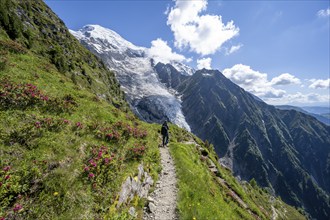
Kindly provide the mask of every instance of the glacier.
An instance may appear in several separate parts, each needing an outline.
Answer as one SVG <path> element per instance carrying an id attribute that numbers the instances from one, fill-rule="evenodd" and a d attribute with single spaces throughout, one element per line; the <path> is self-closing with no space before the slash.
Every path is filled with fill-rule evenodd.
<path id="1" fill-rule="evenodd" d="M 85 47 L 101 58 L 108 68 L 114 72 L 121 85 L 122 90 L 125 92 L 127 99 L 133 110 L 139 117 L 149 122 L 161 122 L 166 119 L 175 124 L 191 132 L 190 127 L 186 121 L 182 109 L 180 97 L 160 82 L 158 75 L 154 68 L 155 62 L 148 52 L 148 48 L 136 46 L 123 38 L 115 32 L 111 30 L 98 25 L 87 25 L 77 31 L 70 30 L 71 34 L 77 38 Z M 183 63 L 175 62 L 170 63 L 181 73 L 185 75 L 192 75 L 194 70 Z M 150 112 L 154 112 L 154 116 L 150 119 Z"/>

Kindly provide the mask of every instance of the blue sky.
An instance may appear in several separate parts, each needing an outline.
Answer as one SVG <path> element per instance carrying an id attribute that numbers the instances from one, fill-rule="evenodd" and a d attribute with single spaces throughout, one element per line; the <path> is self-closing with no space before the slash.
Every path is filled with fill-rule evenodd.
<path id="1" fill-rule="evenodd" d="M 105 0 L 101 1 L 75 0 L 44 0 L 71 30 L 77 30 L 87 24 L 97 24 L 113 30 L 129 41 L 136 45 L 150 48 L 153 42 L 165 42 L 175 55 L 182 55 L 182 60 L 194 68 L 208 68 L 219 69 L 227 77 L 248 91 L 257 95 L 270 104 L 321 105 L 329 105 L 329 75 L 330 69 L 329 58 L 329 37 L 330 11 L 329 1 L 209 1 L 205 0 L 193 1 L 169 1 L 164 0 L 148 1 L 118 1 Z"/>

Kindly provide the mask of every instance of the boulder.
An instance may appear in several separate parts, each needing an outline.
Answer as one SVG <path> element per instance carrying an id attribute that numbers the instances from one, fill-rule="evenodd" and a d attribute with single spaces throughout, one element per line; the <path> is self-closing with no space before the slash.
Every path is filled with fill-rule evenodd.
<path id="1" fill-rule="evenodd" d="M 132 181 L 131 177 L 128 177 L 124 183 L 121 188 L 121 190 L 119 194 L 119 200 L 117 206 L 118 207 L 120 207 L 120 205 L 126 202 L 129 197 L 131 197 L 132 191 Z"/>
<path id="2" fill-rule="evenodd" d="M 136 217 L 136 212 L 134 207 L 130 207 L 129 212 L 129 213 L 132 217 Z"/>
<path id="3" fill-rule="evenodd" d="M 150 187 L 154 184 L 154 182 L 152 178 L 148 173 L 144 171 L 142 164 L 141 163 L 138 167 L 138 175 L 133 178 L 129 176 L 126 180 L 122 185 L 121 190 L 119 194 L 119 199 L 117 204 L 117 208 L 121 206 L 124 203 L 130 202 L 134 197 L 136 195 L 140 198 L 147 198 Z"/>
<path id="4" fill-rule="evenodd" d="M 154 203 L 150 202 L 148 205 L 148 206 L 150 213 L 155 213 L 156 211 L 156 205 Z"/>

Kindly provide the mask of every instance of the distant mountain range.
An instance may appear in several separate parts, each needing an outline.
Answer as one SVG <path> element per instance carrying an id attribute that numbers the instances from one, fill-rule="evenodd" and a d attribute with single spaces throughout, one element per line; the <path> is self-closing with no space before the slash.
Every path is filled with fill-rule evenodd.
<path id="1" fill-rule="evenodd" d="M 320 122 L 313 117 L 296 109 L 276 107 L 267 104 L 233 83 L 217 70 L 201 70 L 195 71 L 183 64 L 175 63 L 155 63 L 153 57 L 149 56 L 147 48 L 138 47 L 125 40 L 114 32 L 96 25 L 89 25 L 76 32 L 70 31 L 82 44 L 105 62 L 110 69 L 114 70 L 133 110 L 144 120 L 154 122 L 159 122 L 166 119 L 190 130 L 201 138 L 213 144 L 222 164 L 232 169 L 235 175 L 244 180 L 255 179 L 259 185 L 266 187 L 290 204 L 305 209 L 313 218 L 322 219 L 329 219 L 330 215 L 329 195 L 330 191 L 330 127 Z"/>
<path id="2" fill-rule="evenodd" d="M 308 112 L 315 114 L 323 115 L 328 114 L 330 114 L 330 105 L 329 107 L 315 106 L 305 106 L 301 107 L 301 108 Z"/>
<path id="3" fill-rule="evenodd" d="M 274 107 L 284 110 L 295 110 L 314 117 L 321 122 L 327 125 L 330 125 L 330 108 L 326 107 L 299 107 L 287 105 L 279 105 Z"/>

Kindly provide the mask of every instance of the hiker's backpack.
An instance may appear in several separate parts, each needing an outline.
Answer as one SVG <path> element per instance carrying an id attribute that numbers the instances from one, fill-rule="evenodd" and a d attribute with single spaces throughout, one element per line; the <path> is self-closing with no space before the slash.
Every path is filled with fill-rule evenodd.
<path id="1" fill-rule="evenodd" d="M 161 129 L 161 133 L 162 135 L 166 135 L 168 132 L 168 127 L 167 126 L 163 124 Z"/>

